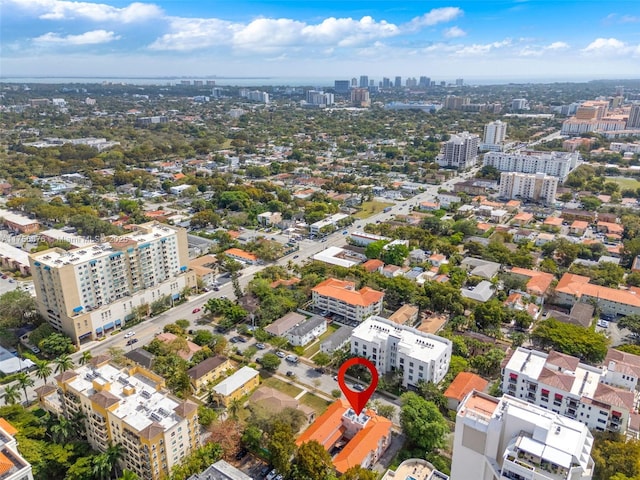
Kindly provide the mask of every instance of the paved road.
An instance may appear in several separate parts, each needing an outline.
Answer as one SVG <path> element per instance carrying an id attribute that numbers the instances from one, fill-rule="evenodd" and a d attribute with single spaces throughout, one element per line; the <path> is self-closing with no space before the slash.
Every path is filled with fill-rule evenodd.
<path id="1" fill-rule="evenodd" d="M 110 347 L 118 347 L 127 351 L 146 344 L 152 340 L 156 334 L 162 332 L 165 325 L 180 319 L 191 320 L 193 328 L 204 328 L 195 324 L 201 313 L 194 314 L 193 309 L 202 307 L 211 298 L 224 296 L 235 300 L 231 281 L 220 286 L 219 291 L 212 291 L 191 297 L 188 301 L 171 309 L 164 313 L 128 330 L 119 331 L 101 341 L 93 341 L 83 344 L 80 350 L 70 356 L 77 364 L 83 352 L 89 350 L 93 356 L 108 352 Z M 405 201 L 397 202 L 389 212 L 381 212 L 355 223 L 362 226 L 368 223 L 385 222 L 391 219 L 397 214 L 407 213 L 410 209 L 408 205 L 434 199 L 440 188 L 451 189 L 454 183 L 471 177 L 479 169 L 477 168 L 439 185 L 426 185 L 424 191 Z M 278 260 L 275 264 L 285 266 L 290 261 L 301 263 L 328 247 L 344 245 L 347 236 L 340 230 L 325 237 L 325 241 L 305 239 L 299 242 L 299 250 Z M 319 389 L 329 394 L 337 386 L 330 375 L 320 375 L 311 367 L 300 365 L 291 368 L 284 361 L 277 372 L 285 376 L 287 370 L 293 369 L 300 382 L 309 380 L 308 384 L 312 385 L 317 378 L 320 382 Z M 243 268 L 239 279 L 240 285 L 244 289 L 258 271 L 264 269 L 267 265 L 254 265 Z M 35 399 L 34 389 L 43 384 L 42 380 L 36 378 L 33 371 L 30 375 L 35 384 L 27 390 L 29 400 Z M 128 346 L 124 334 L 132 330 L 136 332 L 137 343 Z M 252 339 L 251 343 L 239 344 L 243 350 L 256 342 Z M 233 331 L 225 335 L 229 339 L 237 333 Z M 352 226 L 348 231 L 352 233 L 360 229 Z M 4 386 L 0 386 L 0 397 L 4 396 Z M 269 238 L 277 235 L 263 234 Z"/>

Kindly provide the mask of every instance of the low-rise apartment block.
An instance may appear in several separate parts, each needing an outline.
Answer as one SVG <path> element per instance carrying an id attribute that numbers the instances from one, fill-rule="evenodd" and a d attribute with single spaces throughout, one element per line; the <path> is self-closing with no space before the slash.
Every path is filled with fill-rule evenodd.
<path id="1" fill-rule="evenodd" d="M 384 293 L 375 290 L 368 287 L 364 287 L 359 290 L 355 290 L 355 283 L 331 278 L 322 282 L 312 289 L 312 300 L 314 308 L 318 311 L 329 313 L 340 316 L 345 320 L 352 322 L 361 322 L 370 316 L 379 314 L 382 310 Z"/>
<path id="2" fill-rule="evenodd" d="M 182 290 L 186 287 L 192 288 L 196 286 L 195 275 L 188 271 L 188 251 L 186 231 L 181 228 L 150 222 L 137 226 L 132 233 L 79 249 L 68 251 L 56 248 L 30 254 L 29 259 L 34 282 L 37 304 L 41 315 L 57 330 L 68 334 L 76 344 L 84 340 L 102 338 L 110 331 L 121 328 L 127 321 L 135 317 L 138 309 L 148 309 L 153 302 L 167 298 L 178 299 Z"/>
<path id="3" fill-rule="evenodd" d="M 141 478 L 154 480 L 170 476 L 171 469 L 193 450 L 199 446 L 199 427 L 197 413 L 197 405 L 189 401 L 183 401 L 173 397 L 165 390 L 165 382 L 160 376 L 140 367 L 119 368 L 109 364 L 109 356 L 98 356 L 86 365 L 61 373 L 55 377 L 59 389 L 50 389 L 40 401 L 44 408 L 56 403 L 60 406 L 60 412 L 69 419 L 74 419 L 78 414 L 83 414 L 88 443 L 95 449 L 104 452 L 113 444 L 120 444 L 123 448 L 123 455 L 120 466 L 134 472 Z M 57 400 L 51 400 L 48 396 L 56 396 Z"/>
<path id="4" fill-rule="evenodd" d="M 589 277 L 569 273 L 565 273 L 555 288 L 555 295 L 558 302 L 572 306 L 579 302 L 587 303 L 595 302 L 600 309 L 602 313 L 609 315 L 619 315 L 626 316 L 634 314 L 640 314 L 640 290 L 632 286 L 630 290 L 622 290 L 591 284 Z"/>
<path id="5" fill-rule="evenodd" d="M 252 392 L 259 384 L 260 379 L 259 372 L 252 368 L 245 366 L 240 369 L 232 375 L 213 387 L 212 392 L 213 399 L 221 406 L 228 407 L 233 400 L 239 399 Z"/>
<path id="6" fill-rule="evenodd" d="M 512 355 L 503 369 L 502 390 L 507 394 L 576 420 L 593 430 L 623 433 L 627 432 L 630 419 L 636 408 L 634 396 L 634 392 L 624 387 L 625 383 L 619 381 L 613 364 L 613 372 L 609 373 L 607 368 L 603 369 L 580 363 L 578 358 L 552 351 L 548 354 L 519 347 Z"/>
<path id="7" fill-rule="evenodd" d="M 430 334 L 421 332 L 416 329 L 398 324 L 382 317 L 372 316 L 354 329 L 351 338 L 351 354 L 368 358 L 375 364 L 377 370 L 380 375 L 393 371 L 400 371 L 403 377 L 402 382 L 403 387 L 416 386 L 420 381 L 439 383 L 447 373 L 451 357 L 452 345 L 450 340 Z"/>
<path id="8" fill-rule="evenodd" d="M 590 455 L 594 440 L 586 426 L 576 421 L 506 395 L 500 399 L 474 391 L 465 398 L 457 412 L 451 473 L 450 480 L 501 480 L 505 479 L 520 480 L 591 480 L 594 470 L 594 462 Z"/>

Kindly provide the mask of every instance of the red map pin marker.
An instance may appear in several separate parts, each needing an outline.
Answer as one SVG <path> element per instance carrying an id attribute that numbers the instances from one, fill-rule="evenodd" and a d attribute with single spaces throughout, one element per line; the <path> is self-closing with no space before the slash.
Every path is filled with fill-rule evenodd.
<path id="1" fill-rule="evenodd" d="M 350 359 L 343 363 L 338 371 L 337 380 L 341 390 L 345 395 L 356 415 L 359 415 L 374 392 L 378 383 L 378 374 L 375 365 L 370 361 L 365 358 L 360 357 L 356 357 Z M 360 392 L 352 390 L 348 387 L 345 381 L 345 375 L 348 368 L 355 365 L 361 365 L 366 367 L 371 373 L 371 385 L 365 390 Z"/>

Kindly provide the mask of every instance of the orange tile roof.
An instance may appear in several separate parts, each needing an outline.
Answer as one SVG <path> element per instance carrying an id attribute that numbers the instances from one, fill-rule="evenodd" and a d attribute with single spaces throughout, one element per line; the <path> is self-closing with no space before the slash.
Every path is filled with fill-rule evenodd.
<path id="1" fill-rule="evenodd" d="M 351 305 L 368 306 L 374 303 L 381 301 L 385 293 L 372 289 L 368 287 L 364 287 L 358 291 L 355 291 L 355 283 L 331 278 L 322 282 L 311 290 L 322 296 L 336 299 Z"/>
<path id="2" fill-rule="evenodd" d="M 338 472 L 343 473 L 353 466 L 360 465 L 373 452 L 378 450 L 381 440 L 385 437 L 391 437 L 392 422 L 368 409 L 365 413 L 370 417 L 364 427 L 354 435 L 340 452 L 333 459 L 334 466 Z M 331 405 L 296 441 L 298 445 L 314 440 L 323 445 L 329 451 L 343 435 L 346 430 L 342 422 L 343 415 L 350 407 L 346 401 L 338 400 Z"/>
<path id="3" fill-rule="evenodd" d="M 516 267 L 512 267 L 511 273 L 528 277 L 530 278 L 526 286 L 528 292 L 539 295 L 544 295 L 555 278 L 552 274 L 533 270 Z"/>
<path id="4" fill-rule="evenodd" d="M 577 298 L 584 296 L 605 300 L 631 306 L 640 307 L 640 296 L 630 291 L 620 290 L 596 285 L 588 283 L 590 278 L 574 274 L 565 273 L 558 283 L 555 289 L 558 292 L 574 296 Z"/>
<path id="5" fill-rule="evenodd" d="M 474 390 L 482 391 L 488 386 L 488 381 L 477 375 L 469 372 L 460 372 L 455 378 L 444 393 L 444 396 L 448 398 L 452 398 L 460 401 L 470 392 Z"/>
<path id="6" fill-rule="evenodd" d="M 607 228 L 608 233 L 621 234 L 624 232 L 624 228 L 622 225 L 615 223 L 600 221 L 598 221 L 597 224 L 598 227 L 603 227 Z"/>
<path id="7" fill-rule="evenodd" d="M 523 212 L 516 214 L 513 219 L 513 221 L 530 221 L 534 218 L 533 214 L 526 212 Z"/>
<path id="8" fill-rule="evenodd" d="M 7 433 L 12 436 L 14 436 L 17 432 L 18 434 L 18 430 L 5 419 L 1 417 L 0 418 L 0 427 Z"/>
<path id="9" fill-rule="evenodd" d="M 182 173 L 177 173 L 173 175 L 174 179 L 178 180 L 186 177 L 186 175 Z"/>
<path id="10" fill-rule="evenodd" d="M 256 262 L 259 258 L 255 255 L 240 249 L 236 248 L 231 248 L 223 252 L 227 255 L 229 255 L 239 257 L 248 260 Z"/>
<path id="11" fill-rule="evenodd" d="M 190 360 L 194 354 L 202 349 L 201 347 L 191 341 L 187 340 L 185 348 L 177 352 L 178 356 L 179 356 L 185 360 Z M 169 343 L 178 338 L 175 334 L 168 332 L 164 332 L 157 335 L 156 338 L 160 341 L 164 343 Z"/>
<path id="12" fill-rule="evenodd" d="M 14 467 L 14 463 L 1 452 L 0 453 L 0 475 L 4 476 L 6 474 Z"/>
<path id="13" fill-rule="evenodd" d="M 521 205 L 521 201 L 517 200 L 509 200 L 506 204 L 506 206 L 511 207 L 518 207 Z"/>
<path id="14" fill-rule="evenodd" d="M 571 224 L 570 228 L 575 229 L 585 229 L 588 227 L 589 223 L 585 221 L 576 220 Z"/>
<path id="15" fill-rule="evenodd" d="M 479 222 L 477 225 L 477 229 L 482 231 L 486 231 L 490 229 L 491 229 L 491 225 L 487 223 L 485 223 Z"/>
<path id="16" fill-rule="evenodd" d="M 367 271 L 371 273 L 372 272 L 377 270 L 381 267 L 384 266 L 384 262 L 378 259 L 371 259 L 361 265 Z"/>
<path id="17" fill-rule="evenodd" d="M 543 225 L 556 226 L 561 226 L 563 222 L 563 219 L 559 217 L 548 217 L 544 220 Z"/>

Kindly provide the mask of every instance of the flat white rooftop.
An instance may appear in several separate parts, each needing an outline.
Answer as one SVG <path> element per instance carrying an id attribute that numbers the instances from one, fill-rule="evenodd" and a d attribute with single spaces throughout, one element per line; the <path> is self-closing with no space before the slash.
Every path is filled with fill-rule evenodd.
<path id="1" fill-rule="evenodd" d="M 109 364 L 96 368 L 86 365 L 75 370 L 79 375 L 67 384 L 78 392 L 88 397 L 98 393 L 94 386 L 94 381 L 99 385 L 109 384 L 107 391 L 118 399 L 118 406 L 112 413 L 134 429 L 140 431 L 155 422 L 160 424 L 166 431 L 178 423 L 181 419 L 173 410 L 179 406 L 178 402 L 168 397 L 166 392 L 157 391 L 155 381 L 139 373 L 132 376 L 128 375 L 126 369 L 120 370 Z"/>

